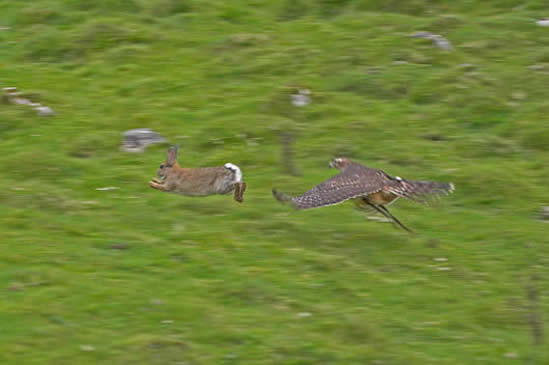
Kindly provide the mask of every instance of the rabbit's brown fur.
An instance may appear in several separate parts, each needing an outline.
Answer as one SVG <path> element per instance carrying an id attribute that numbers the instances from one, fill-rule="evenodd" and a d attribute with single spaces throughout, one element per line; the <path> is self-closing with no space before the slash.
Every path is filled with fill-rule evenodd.
<path id="1" fill-rule="evenodd" d="M 159 179 L 154 178 L 149 183 L 152 188 L 162 191 L 176 193 L 189 196 L 204 196 L 218 194 L 226 194 L 234 192 L 234 199 L 239 202 L 242 202 L 246 185 L 241 179 L 241 172 L 238 166 L 228 163 L 223 166 L 216 167 L 194 168 L 182 168 L 176 163 L 177 151 L 177 147 L 170 147 L 168 151 L 166 162 L 160 165 L 157 172 Z"/>

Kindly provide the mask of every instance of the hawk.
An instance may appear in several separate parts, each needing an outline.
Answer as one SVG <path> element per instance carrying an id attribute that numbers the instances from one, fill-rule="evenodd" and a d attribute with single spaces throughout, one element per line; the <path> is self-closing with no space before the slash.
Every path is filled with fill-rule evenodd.
<path id="1" fill-rule="evenodd" d="M 293 197 L 273 189 L 273 197 L 282 202 L 288 202 L 297 209 L 307 209 L 316 208 L 338 204 L 348 200 L 353 200 L 359 209 L 373 209 L 387 218 L 392 222 L 409 232 L 413 232 L 389 212 L 387 205 L 402 197 L 418 202 L 427 202 L 430 196 L 449 195 L 454 189 L 454 184 L 428 181 L 407 180 L 397 176 L 393 177 L 381 170 L 368 167 L 345 158 L 336 158 L 330 162 L 329 166 L 340 170 L 339 174 L 330 178 L 300 195 Z"/>

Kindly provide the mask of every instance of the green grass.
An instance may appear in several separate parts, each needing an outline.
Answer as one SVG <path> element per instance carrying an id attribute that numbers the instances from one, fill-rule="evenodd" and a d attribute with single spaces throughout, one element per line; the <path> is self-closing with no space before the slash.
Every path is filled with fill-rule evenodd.
<path id="1" fill-rule="evenodd" d="M 549 80 L 549 29 L 536 26 L 533 20 L 549 15 L 546 1 L 470 1 L 464 2 L 347 0 L 253 1 L 37 0 L 33 2 L 0 2 L 0 39 L 0 87 L 15 86 L 57 111 L 56 117 L 39 118 L 24 106 L 0 104 L 1 165 L 0 194 L 0 359 L 3 364 L 218 364 L 548 364 L 547 344 L 534 346 L 531 318 L 534 312 L 546 334 L 549 330 L 548 225 L 535 217 L 542 206 L 549 205 L 549 141 L 547 87 Z M 338 154 L 407 178 L 453 181 L 457 192 L 430 208 L 399 200 L 391 212 L 420 234 L 414 236 L 373 221 L 346 205 L 311 211 L 295 211 L 274 201 L 270 188 L 300 193 L 333 174 L 326 163 Z M 157 192 L 146 185 L 165 156 L 166 145 L 154 145 L 141 154 L 122 153 L 118 148 L 123 130 L 149 126 L 180 147 L 180 164 L 203 167 L 232 161 L 243 168 L 248 189 L 242 206 L 227 197 L 190 198 Z M 296 132 L 295 162 L 303 177 L 285 176 L 280 159 L 279 130 L 289 127 Z M 307 84 L 314 92 L 313 104 L 297 111 L 285 104 L 286 85 Z M 453 52 L 442 52 L 424 40 L 406 37 L 419 29 L 442 34 L 455 46 Z M 537 274 L 538 310 L 533 310 L 526 291 Z M 119 190 L 97 191 L 104 186 L 117 186 Z"/>

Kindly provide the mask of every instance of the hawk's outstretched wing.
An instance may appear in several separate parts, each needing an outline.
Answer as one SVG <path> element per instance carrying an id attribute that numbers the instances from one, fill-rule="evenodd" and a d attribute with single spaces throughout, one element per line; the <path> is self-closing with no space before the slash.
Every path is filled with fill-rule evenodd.
<path id="1" fill-rule="evenodd" d="M 427 203 L 434 198 L 443 195 L 447 195 L 454 191 L 454 185 L 451 183 L 444 183 L 428 181 L 407 180 L 398 178 L 400 179 L 391 181 L 383 190 L 394 194 L 399 197 L 406 198 L 421 203 Z"/>
<path id="2" fill-rule="evenodd" d="M 338 204 L 347 200 L 374 193 L 382 190 L 386 184 L 390 182 L 392 178 L 380 170 L 366 167 L 357 163 L 353 163 L 341 173 L 323 182 L 302 194 L 294 198 L 273 189 L 273 194 L 277 200 L 291 202 L 294 207 L 298 209 L 309 209 Z"/>

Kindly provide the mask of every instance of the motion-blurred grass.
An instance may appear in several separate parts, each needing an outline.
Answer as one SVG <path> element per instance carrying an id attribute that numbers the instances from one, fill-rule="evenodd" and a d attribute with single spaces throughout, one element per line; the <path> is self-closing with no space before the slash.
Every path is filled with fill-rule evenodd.
<path id="1" fill-rule="evenodd" d="M 533 21 L 549 14 L 546 1 L 427 1 L 326 0 L 250 1 L 37 0 L 0 2 L 0 84 L 31 92 L 58 113 L 54 118 L 39 118 L 25 106 L 0 104 L 1 171 L 0 209 L 0 358 L 3 364 L 458 364 L 549 363 L 549 354 L 543 345 L 534 345 L 533 322 L 548 331 L 548 225 L 535 217 L 549 201 L 549 142 L 547 85 L 549 81 L 549 28 L 538 27 Z M 391 211 L 420 235 L 413 236 L 372 220 L 346 205 L 297 213 L 271 199 L 272 186 L 298 193 L 334 174 L 326 165 L 334 155 L 343 155 L 407 178 L 453 181 L 457 191 L 431 209 L 400 200 Z M 130 128 L 150 127 L 180 146 L 180 163 L 187 166 L 206 166 L 232 162 L 242 166 L 248 187 L 243 206 L 226 197 L 190 198 L 155 192 L 146 185 L 165 155 L 166 145 L 150 146 L 143 155 L 119 152 L 120 133 Z M 279 132 L 288 127 L 296 133 L 295 162 L 303 177 L 285 176 L 280 159 Z M 279 104 L 285 85 L 307 85 L 315 93 L 311 106 L 298 110 Z M 446 53 L 407 35 L 419 29 L 441 34 L 452 42 L 454 50 Z M 533 284 L 539 292 L 537 301 L 527 299 Z M 112 185 L 119 190 L 97 191 Z"/>

